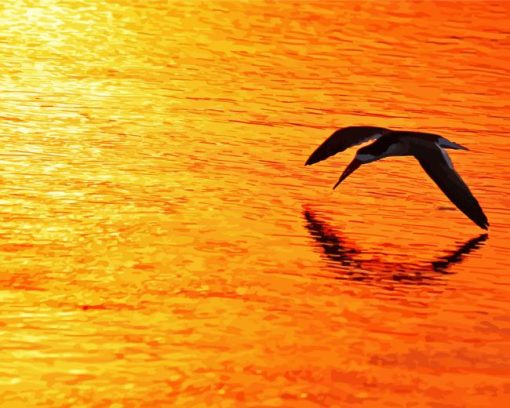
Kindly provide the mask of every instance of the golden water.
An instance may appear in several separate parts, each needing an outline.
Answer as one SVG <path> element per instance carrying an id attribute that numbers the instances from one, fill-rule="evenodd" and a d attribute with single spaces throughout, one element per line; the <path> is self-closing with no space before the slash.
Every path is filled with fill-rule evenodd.
<path id="1" fill-rule="evenodd" d="M 510 5 L 502 2 L 337 2 L 66 0 L 4 0 L 0 6 L 0 59 L 2 91 L 0 102 L 0 264 L 0 403 L 1 407 L 264 406 L 284 407 L 349 406 L 463 407 L 508 406 L 510 395 L 510 218 L 508 129 L 510 116 Z M 335 128 L 357 124 L 435 131 L 472 149 L 468 152 L 451 152 L 452 160 L 484 208 L 492 225 L 488 237 L 456 210 L 411 157 L 386 160 L 359 170 L 334 192 L 330 189 L 354 153 L 350 151 L 309 168 L 302 165 L 308 156 Z"/>

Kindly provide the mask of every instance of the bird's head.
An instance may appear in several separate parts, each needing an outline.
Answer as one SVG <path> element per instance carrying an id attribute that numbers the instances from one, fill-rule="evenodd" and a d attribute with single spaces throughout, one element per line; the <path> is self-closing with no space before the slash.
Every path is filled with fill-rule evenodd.
<path id="1" fill-rule="evenodd" d="M 373 150 L 373 145 L 369 145 L 363 147 L 359 149 L 358 150 L 355 157 L 355 160 L 359 161 L 361 165 L 362 164 L 369 163 L 376 160 L 380 158 L 380 155 L 376 154 Z"/>
<path id="2" fill-rule="evenodd" d="M 360 148 L 357 152 L 356 155 L 349 165 L 346 168 L 337 182 L 333 188 L 334 189 L 345 179 L 363 164 L 369 163 L 378 159 L 378 157 L 370 150 L 371 145 Z"/>

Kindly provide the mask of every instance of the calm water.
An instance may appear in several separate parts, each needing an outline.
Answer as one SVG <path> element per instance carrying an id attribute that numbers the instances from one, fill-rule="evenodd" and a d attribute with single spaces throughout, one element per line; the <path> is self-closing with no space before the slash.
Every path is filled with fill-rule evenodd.
<path id="1" fill-rule="evenodd" d="M 466 407 L 505 406 L 510 400 L 510 218 L 508 129 L 510 122 L 510 6 L 505 3 L 351 2 L 165 2 L 77 0 L 5 0 L 0 7 L 1 122 L 0 275 L 0 403 L 2 407 L 128 407 L 208 406 L 292 407 L 346 406 Z M 330 188 L 354 154 L 353 150 L 311 167 L 302 166 L 308 156 L 335 128 L 355 124 L 434 131 L 470 148 L 471 152 L 451 152 L 452 160 L 487 212 L 492 228 L 487 236 L 451 205 L 411 157 L 387 160 L 359 170 L 334 192 Z"/>

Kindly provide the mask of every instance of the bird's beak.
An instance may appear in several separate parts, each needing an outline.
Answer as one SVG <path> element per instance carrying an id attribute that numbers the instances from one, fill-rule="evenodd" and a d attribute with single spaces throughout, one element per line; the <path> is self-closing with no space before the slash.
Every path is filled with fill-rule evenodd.
<path id="1" fill-rule="evenodd" d="M 346 178 L 358 168 L 363 163 L 355 158 L 347 167 L 333 188 L 334 189 Z"/>

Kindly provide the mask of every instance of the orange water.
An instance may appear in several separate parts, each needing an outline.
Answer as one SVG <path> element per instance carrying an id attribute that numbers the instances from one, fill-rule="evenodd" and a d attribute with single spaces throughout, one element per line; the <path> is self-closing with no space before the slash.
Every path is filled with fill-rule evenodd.
<path id="1" fill-rule="evenodd" d="M 337 2 L 66 0 L 4 0 L 0 6 L 1 137 L 0 260 L 0 406 L 5 407 L 236 407 L 386 407 L 506 407 L 510 402 L 510 324 L 509 197 L 510 6 L 503 2 Z M 354 153 L 350 151 L 309 168 L 302 165 L 308 156 L 336 127 L 359 124 L 434 131 L 470 148 L 469 152 L 451 152 L 452 160 L 484 208 L 492 225 L 488 237 L 453 207 L 412 158 L 389 159 L 360 169 L 334 192 L 330 189 Z"/>

